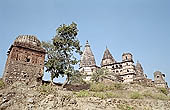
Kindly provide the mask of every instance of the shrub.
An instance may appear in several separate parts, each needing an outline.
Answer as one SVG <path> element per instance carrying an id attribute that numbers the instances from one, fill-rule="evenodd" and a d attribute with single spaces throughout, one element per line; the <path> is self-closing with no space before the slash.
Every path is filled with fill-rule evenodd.
<path id="1" fill-rule="evenodd" d="M 154 94 L 153 98 L 155 99 L 164 100 L 168 100 L 168 98 L 165 94 L 159 93 L 155 94 Z"/>
<path id="2" fill-rule="evenodd" d="M 138 92 L 134 92 L 130 94 L 130 98 L 135 99 L 142 99 L 144 97 Z"/>
<path id="3" fill-rule="evenodd" d="M 114 83 L 107 85 L 103 83 L 91 83 L 90 86 L 90 91 L 99 92 L 109 91 L 114 90 L 119 90 L 123 89 L 123 85 L 119 83 Z"/>
<path id="4" fill-rule="evenodd" d="M 153 93 L 152 93 L 148 91 L 144 92 L 143 95 L 144 97 L 153 99 L 154 97 Z"/>
<path id="5" fill-rule="evenodd" d="M 88 97 L 92 95 L 88 92 L 90 91 L 85 91 L 83 90 L 77 93 L 75 93 L 77 97 Z"/>
<path id="6" fill-rule="evenodd" d="M 2 79 L 0 79 L 0 89 L 2 89 L 6 86 L 5 85 Z"/>
<path id="7" fill-rule="evenodd" d="M 118 104 L 117 107 L 121 110 L 134 110 L 134 107 L 124 104 Z"/>
<path id="8" fill-rule="evenodd" d="M 93 94 L 94 97 L 98 97 L 102 99 L 106 99 L 107 97 L 105 93 L 101 92 L 97 92 Z"/>
<path id="9" fill-rule="evenodd" d="M 165 88 L 162 87 L 157 89 L 162 93 L 166 95 L 168 95 L 168 90 Z"/>
<path id="10" fill-rule="evenodd" d="M 47 84 L 44 84 L 42 85 L 37 89 L 42 93 L 45 94 L 47 94 L 51 93 L 55 91 L 52 86 Z"/>
<path id="11" fill-rule="evenodd" d="M 120 97 L 118 93 L 117 94 L 112 92 L 107 92 L 105 93 L 107 98 L 119 98 Z"/>
<path id="12" fill-rule="evenodd" d="M 90 86 L 90 91 L 99 92 L 106 91 L 107 90 L 107 86 L 102 83 L 91 83 Z"/>

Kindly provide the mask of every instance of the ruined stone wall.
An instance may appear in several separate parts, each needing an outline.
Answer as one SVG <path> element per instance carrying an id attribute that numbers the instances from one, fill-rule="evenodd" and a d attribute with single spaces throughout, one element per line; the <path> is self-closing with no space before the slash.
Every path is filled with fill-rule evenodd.
<path id="1" fill-rule="evenodd" d="M 28 83 L 32 83 L 36 81 L 40 81 L 41 77 L 42 79 L 44 69 L 44 65 L 45 53 L 43 52 L 33 50 L 26 48 L 21 47 L 13 46 L 10 51 L 8 57 L 5 68 L 3 79 L 6 84 L 11 84 L 17 81 L 24 81 Z"/>

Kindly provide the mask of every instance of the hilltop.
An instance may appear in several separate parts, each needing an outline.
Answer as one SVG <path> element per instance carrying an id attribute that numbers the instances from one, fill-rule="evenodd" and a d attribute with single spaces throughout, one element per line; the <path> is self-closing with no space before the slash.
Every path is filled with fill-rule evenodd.
<path id="1" fill-rule="evenodd" d="M 164 110 L 170 110 L 170 93 L 167 89 L 163 88 L 158 88 L 152 87 L 136 84 L 128 84 L 114 83 L 110 84 L 98 83 L 93 83 L 82 85 L 67 85 L 66 88 L 63 88 L 59 85 L 44 84 L 39 86 L 33 85 L 28 85 L 23 82 L 16 82 L 10 86 L 4 87 L 4 86 L 1 80 L 0 101 L 0 109 L 3 110 L 59 110 L 104 110 L 102 109 L 109 110 Z"/>

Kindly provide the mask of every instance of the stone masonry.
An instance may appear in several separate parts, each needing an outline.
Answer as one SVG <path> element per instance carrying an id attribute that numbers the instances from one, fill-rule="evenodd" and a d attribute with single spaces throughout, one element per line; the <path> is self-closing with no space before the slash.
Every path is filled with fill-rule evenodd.
<path id="1" fill-rule="evenodd" d="M 3 76 L 3 79 L 6 84 L 10 85 L 17 81 L 23 81 L 29 83 L 37 82 L 41 82 L 43 75 L 44 68 L 45 50 L 41 47 L 41 43 L 35 36 L 29 35 L 19 35 L 11 46 L 9 50 L 7 55 L 8 55 Z"/>

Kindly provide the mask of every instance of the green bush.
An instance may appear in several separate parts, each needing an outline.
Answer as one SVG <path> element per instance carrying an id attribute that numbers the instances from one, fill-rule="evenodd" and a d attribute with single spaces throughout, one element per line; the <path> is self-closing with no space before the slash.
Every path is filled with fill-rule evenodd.
<path id="1" fill-rule="evenodd" d="M 162 93 L 166 95 L 168 95 L 168 90 L 165 88 L 162 87 L 157 89 Z"/>
<path id="2" fill-rule="evenodd" d="M 105 93 L 101 92 L 97 92 L 93 94 L 94 97 L 98 97 L 102 99 L 106 99 L 107 97 Z"/>
<path id="3" fill-rule="evenodd" d="M 107 87 L 107 86 L 102 83 L 91 83 L 90 86 L 90 91 L 99 92 L 106 91 Z"/>
<path id="4" fill-rule="evenodd" d="M 130 98 L 135 99 L 142 99 L 144 97 L 138 92 L 134 92 L 130 94 Z"/>
<path id="5" fill-rule="evenodd" d="M 51 85 L 46 84 L 42 84 L 44 85 L 39 86 L 38 90 L 42 93 L 44 94 L 48 94 L 56 91 L 54 89 Z"/>
<path id="6" fill-rule="evenodd" d="M 109 92 L 107 92 L 105 93 L 107 98 L 119 98 L 121 96 L 117 93 Z"/>
<path id="7" fill-rule="evenodd" d="M 83 90 L 77 93 L 75 93 L 77 97 L 87 97 L 91 96 L 90 92 L 88 91 Z"/>
<path id="8" fill-rule="evenodd" d="M 0 89 L 2 89 L 6 86 L 5 85 L 2 79 L 0 79 Z"/>
<path id="9" fill-rule="evenodd" d="M 121 110 L 135 110 L 134 107 L 124 104 L 118 104 L 117 107 Z"/>
<path id="10" fill-rule="evenodd" d="M 98 92 L 102 92 L 114 90 L 119 90 L 123 89 L 123 85 L 119 83 L 114 83 L 107 85 L 103 83 L 91 83 L 90 86 L 90 91 Z"/>
<path id="11" fill-rule="evenodd" d="M 153 93 L 152 93 L 148 91 L 144 92 L 143 95 L 144 97 L 153 99 L 154 97 Z"/>
<path id="12" fill-rule="evenodd" d="M 159 93 L 155 94 L 154 94 L 153 98 L 155 99 L 164 100 L 168 100 L 168 98 L 165 94 Z"/>

